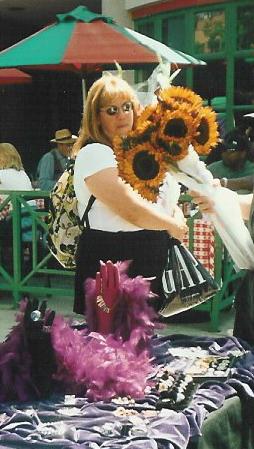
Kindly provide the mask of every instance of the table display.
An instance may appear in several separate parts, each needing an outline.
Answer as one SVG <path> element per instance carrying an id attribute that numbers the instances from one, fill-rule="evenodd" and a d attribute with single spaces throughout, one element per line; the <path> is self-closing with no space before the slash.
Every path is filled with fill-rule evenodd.
<path id="1" fill-rule="evenodd" d="M 121 397 L 106 401 L 89 402 L 86 397 L 80 398 L 73 395 L 55 395 L 47 400 L 22 403 L 1 403 L 0 412 L 0 447 L 15 448 L 29 447 L 38 448 L 48 447 L 52 448 L 76 448 L 97 449 L 101 448 L 146 449 L 184 449 L 188 447 L 207 448 L 211 446 L 202 446 L 203 430 L 206 420 L 213 418 L 215 426 L 217 421 L 216 414 L 223 410 L 229 400 L 238 400 L 237 413 L 241 413 L 246 397 L 252 398 L 254 388 L 254 353 L 248 345 L 233 338 L 222 338 L 192 337 L 181 335 L 174 335 L 165 337 L 156 336 L 152 338 L 152 352 L 156 362 L 153 382 L 144 399 L 135 399 L 128 397 Z M 207 381 L 199 376 L 197 381 L 188 373 L 200 367 L 200 361 L 216 360 L 220 368 L 225 367 L 226 377 L 210 375 Z M 224 364 L 230 360 L 230 367 Z M 232 448 L 228 444 L 227 449 Z"/>
<path id="2" fill-rule="evenodd" d="M 21 301 L 17 322 L 4 342 L 0 344 L 0 447 L 14 448 L 31 447 L 109 449 L 185 449 L 198 442 L 202 434 L 202 428 L 210 413 L 222 409 L 229 398 L 241 398 L 243 421 L 248 431 L 253 427 L 253 405 L 249 408 L 254 395 L 254 352 L 248 344 L 233 337 L 211 338 L 180 335 L 159 336 L 154 333 L 160 324 L 156 323 L 157 315 L 147 300 L 151 291 L 149 281 L 141 277 L 131 278 L 126 274 L 126 263 L 120 266 L 108 261 L 97 275 L 96 280 L 90 278 L 85 297 L 92 308 L 87 310 L 87 323 L 70 321 L 48 309 L 45 300 L 40 304 L 37 299 Z M 108 294 L 125 313 L 115 317 L 120 320 L 114 331 L 111 325 L 117 321 L 109 321 L 110 329 L 107 333 L 93 321 L 103 317 L 97 298 L 101 296 L 107 305 Z M 106 282 L 119 272 L 119 283 L 113 287 Z M 107 311 L 103 311 L 107 318 L 111 318 Z"/>

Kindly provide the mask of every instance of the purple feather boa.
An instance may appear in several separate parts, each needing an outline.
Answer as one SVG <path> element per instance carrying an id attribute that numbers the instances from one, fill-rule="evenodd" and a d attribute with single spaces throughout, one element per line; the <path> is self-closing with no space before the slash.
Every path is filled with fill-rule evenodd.
<path id="1" fill-rule="evenodd" d="M 52 340 L 57 359 L 58 367 L 56 379 L 64 383 L 68 391 L 82 396 L 86 395 L 91 400 L 107 400 L 117 396 L 129 396 L 137 398 L 143 398 L 145 389 L 148 384 L 147 378 L 153 369 L 150 358 L 149 352 L 145 350 L 138 354 L 136 350 L 136 343 L 139 339 L 140 333 L 134 330 L 129 340 L 124 342 L 121 338 L 117 339 L 112 335 L 104 337 L 98 333 L 85 334 L 85 332 L 72 329 L 68 323 L 61 317 L 57 316 L 55 319 L 52 330 Z"/>
<path id="2" fill-rule="evenodd" d="M 31 357 L 27 349 L 25 338 L 23 323 L 24 311 L 27 303 L 24 299 L 20 304 L 20 309 L 16 318 L 17 324 L 12 329 L 4 342 L 0 344 L 0 402 L 13 401 L 19 401 L 23 402 L 38 397 L 38 392 L 33 383 L 31 376 Z"/>
<path id="3" fill-rule="evenodd" d="M 153 335 L 157 316 L 152 307 L 148 306 L 147 299 L 151 297 L 150 282 L 140 276 L 132 279 L 126 275 L 127 263 L 119 263 L 120 278 L 119 305 L 116 318 L 114 333 L 104 337 L 98 333 L 73 330 L 60 316 L 55 319 L 52 330 L 52 341 L 57 357 L 58 367 L 57 379 L 63 381 L 68 387 L 70 391 L 80 395 L 85 395 L 92 400 L 106 400 L 118 396 L 130 396 L 136 398 L 144 398 L 145 390 L 149 383 L 147 379 L 153 370 L 149 349 L 151 336 Z M 88 279 L 86 283 L 86 294 L 89 305 L 96 301 L 96 287 L 94 279 Z M 93 309 L 88 307 L 87 314 L 88 328 L 93 329 Z"/>
<path id="4" fill-rule="evenodd" d="M 153 334 L 155 329 L 163 326 L 158 321 L 158 316 L 152 307 L 148 304 L 148 300 L 155 297 L 150 288 L 150 281 L 140 276 L 133 278 L 129 278 L 126 272 L 129 265 L 129 261 L 116 263 L 120 274 L 119 295 L 115 321 L 112 332 L 117 338 L 120 337 L 124 340 L 128 340 L 131 334 L 134 329 L 139 330 L 140 338 L 147 342 Z M 93 306 L 96 302 L 96 283 L 94 279 L 90 278 L 85 283 L 86 307 L 87 305 L 86 315 L 88 328 L 92 331 L 95 329 L 95 309 Z"/>

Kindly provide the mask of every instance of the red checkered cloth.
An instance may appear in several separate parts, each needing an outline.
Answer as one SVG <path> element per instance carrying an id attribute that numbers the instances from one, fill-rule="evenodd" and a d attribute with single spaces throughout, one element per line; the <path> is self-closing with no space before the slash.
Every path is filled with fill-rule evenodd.
<path id="1" fill-rule="evenodd" d="M 193 254 L 202 264 L 210 273 L 214 277 L 214 252 L 215 254 L 214 247 L 214 228 L 212 224 L 202 219 L 195 219 L 194 222 L 193 248 Z M 186 235 L 183 242 L 185 246 L 189 247 L 189 235 Z"/>

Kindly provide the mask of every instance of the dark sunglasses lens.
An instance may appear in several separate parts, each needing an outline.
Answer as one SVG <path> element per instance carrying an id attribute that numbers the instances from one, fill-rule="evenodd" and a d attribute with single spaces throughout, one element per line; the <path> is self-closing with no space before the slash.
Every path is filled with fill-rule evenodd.
<path id="1" fill-rule="evenodd" d="M 106 109 L 107 114 L 111 116 L 116 115 L 118 112 L 118 107 L 116 106 L 110 106 L 110 107 Z"/>
<path id="2" fill-rule="evenodd" d="M 122 109 L 124 112 L 130 112 L 132 109 L 132 103 L 130 102 L 125 102 L 127 103 L 123 104 Z"/>

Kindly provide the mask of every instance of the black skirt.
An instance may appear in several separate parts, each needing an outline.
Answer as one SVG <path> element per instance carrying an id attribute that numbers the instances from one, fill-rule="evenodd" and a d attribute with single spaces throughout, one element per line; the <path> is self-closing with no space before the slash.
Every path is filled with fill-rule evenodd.
<path id="1" fill-rule="evenodd" d="M 86 228 L 80 237 L 77 250 L 76 261 L 75 289 L 74 312 L 81 314 L 85 314 L 84 284 L 85 280 L 90 277 L 95 278 L 96 272 L 100 270 L 100 259 L 104 262 L 110 260 L 114 263 L 118 261 L 132 260 L 127 274 L 131 277 L 135 277 L 139 275 L 146 277 L 155 277 L 151 284 L 152 291 L 158 295 L 158 299 L 154 299 L 154 306 L 157 311 L 164 298 L 162 283 L 161 279 L 166 263 L 170 238 L 166 231 L 154 231 L 144 230 L 132 232 L 108 232 Z"/>

